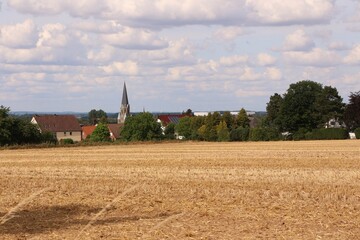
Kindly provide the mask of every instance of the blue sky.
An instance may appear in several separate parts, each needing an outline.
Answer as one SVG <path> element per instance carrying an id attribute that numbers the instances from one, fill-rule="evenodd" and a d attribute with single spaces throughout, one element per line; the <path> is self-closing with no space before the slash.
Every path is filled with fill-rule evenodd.
<path id="1" fill-rule="evenodd" d="M 74 0 L 1 0 L 0 23 L 0 105 L 9 106 L 14 111 L 79 111 L 86 112 L 94 108 L 116 113 L 120 106 L 123 83 L 126 82 L 132 111 L 182 111 L 190 108 L 195 111 L 238 110 L 243 107 L 249 110 L 265 110 L 269 97 L 275 93 L 284 94 L 291 83 L 306 79 L 336 87 L 346 103 L 350 92 L 360 91 L 360 1 L 356 0 L 266 0 L 185 0 L 181 1 L 167 0 Z"/>

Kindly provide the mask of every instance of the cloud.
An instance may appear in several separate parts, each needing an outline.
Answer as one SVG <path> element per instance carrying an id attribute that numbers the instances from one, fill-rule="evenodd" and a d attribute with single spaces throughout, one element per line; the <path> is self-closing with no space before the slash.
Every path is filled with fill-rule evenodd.
<path id="1" fill-rule="evenodd" d="M 13 25 L 6 25 L 0 26 L 0 45 L 1 45 L 12 48 L 29 48 L 34 47 L 38 37 L 36 28 L 35 24 L 32 20 L 28 19 L 24 21 L 24 22 Z"/>
<path id="2" fill-rule="evenodd" d="M 245 55 L 231 55 L 233 56 L 221 57 L 219 61 L 219 62 L 222 66 L 226 66 L 228 67 L 241 65 L 247 63 L 249 61 L 249 57 Z"/>
<path id="3" fill-rule="evenodd" d="M 253 22 L 260 24 L 288 25 L 301 23 L 302 24 L 312 24 L 329 22 L 329 21 L 334 13 L 334 8 L 335 8 L 333 0 L 302 0 L 294 1 L 272 0 L 268 1 L 258 0 L 246 0 L 246 6 L 248 10 L 248 19 Z"/>
<path id="4" fill-rule="evenodd" d="M 269 0 L 265 2 L 262 0 L 229 0 L 225 2 L 221 0 L 208 1 L 204 0 L 199 0 L 195 1 L 189 0 L 178 1 L 174 0 L 139 0 L 134 2 L 133 0 L 95 0 L 85 1 L 83 0 L 75 2 L 68 0 L 59 1 L 57 0 L 8 0 L 8 6 L 22 13 L 37 15 L 51 15 L 60 14 L 66 12 L 72 16 L 85 18 L 92 17 L 99 19 L 118 20 L 127 25 L 136 26 L 141 26 L 164 27 L 197 24 L 220 25 L 236 25 L 240 22 L 244 25 L 275 25 L 310 24 L 326 23 L 330 20 L 334 13 L 334 0 L 303 0 L 293 1 Z"/>
<path id="5" fill-rule="evenodd" d="M 295 52 L 297 51 L 287 52 L 283 53 L 284 60 L 290 64 L 298 65 L 303 66 L 311 66 L 324 67 L 333 66 L 337 65 L 341 63 L 341 57 L 334 52 L 325 50 L 318 48 L 316 48 L 309 52 Z"/>
<path id="6" fill-rule="evenodd" d="M 158 49 L 167 47 L 168 43 L 164 39 L 160 39 L 156 34 L 148 30 L 144 29 L 136 29 L 128 27 L 123 27 L 122 31 L 117 33 L 109 34 L 105 34 L 101 36 L 104 42 L 113 46 L 128 49 Z"/>
<path id="7" fill-rule="evenodd" d="M 360 44 L 359 44 L 355 46 L 354 46 L 346 57 L 344 58 L 344 62 L 348 64 L 360 64 Z"/>
<path id="8" fill-rule="evenodd" d="M 257 55 L 257 64 L 261 66 L 266 66 L 273 65 L 276 61 L 276 59 L 272 56 L 268 54 L 264 53 L 261 53 Z"/>
<path id="9" fill-rule="evenodd" d="M 128 60 L 130 61 L 120 62 L 115 62 L 110 65 L 102 67 L 100 67 L 106 74 L 110 74 L 111 75 L 116 74 L 133 75 L 137 75 L 139 70 L 138 68 L 138 64 L 136 62 L 132 61 Z"/>
<path id="10" fill-rule="evenodd" d="M 273 67 L 269 67 L 269 69 L 268 67 L 264 73 L 264 77 L 267 79 L 274 80 L 278 80 L 282 79 L 282 74 L 280 69 Z"/>
<path id="11" fill-rule="evenodd" d="M 287 36 L 283 45 L 282 49 L 286 51 L 306 51 L 311 49 L 316 46 L 315 45 L 315 44 L 311 39 L 305 32 L 303 29 L 299 29 L 294 32 L 290 34 Z"/>
<path id="12" fill-rule="evenodd" d="M 220 40 L 227 41 L 232 41 L 239 37 L 248 33 L 248 31 L 245 31 L 243 28 L 234 26 L 229 26 L 231 27 L 221 27 L 221 28 L 216 30 L 213 35 L 216 38 Z"/>
<path id="13" fill-rule="evenodd" d="M 65 47 L 68 43 L 70 38 L 66 32 L 66 27 L 63 25 L 59 23 L 55 24 L 47 24 L 42 27 L 42 30 L 39 35 L 39 40 L 38 40 L 36 45 L 39 47 Z"/>

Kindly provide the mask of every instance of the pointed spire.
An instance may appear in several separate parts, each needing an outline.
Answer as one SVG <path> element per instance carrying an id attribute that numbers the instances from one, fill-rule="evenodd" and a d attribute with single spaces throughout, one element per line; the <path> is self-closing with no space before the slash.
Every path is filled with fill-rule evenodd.
<path id="1" fill-rule="evenodd" d="M 120 111 L 118 115 L 118 123 L 124 123 L 126 118 L 126 117 L 130 116 L 130 105 L 128 99 L 127 91 L 126 87 L 126 83 L 124 81 L 123 93 L 122 100 L 120 108 Z"/>
<path id="2" fill-rule="evenodd" d="M 128 97 L 127 93 L 126 84 L 124 81 L 123 93 L 122 100 L 122 105 L 129 105 Z"/>

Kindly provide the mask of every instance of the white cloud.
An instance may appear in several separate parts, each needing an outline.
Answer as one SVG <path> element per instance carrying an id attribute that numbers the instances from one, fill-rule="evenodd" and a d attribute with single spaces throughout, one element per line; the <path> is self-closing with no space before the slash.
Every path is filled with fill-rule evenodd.
<path id="1" fill-rule="evenodd" d="M 243 29 L 244 28 L 233 26 L 229 26 L 231 27 L 221 27 L 221 28 L 216 30 L 213 35 L 214 35 L 215 38 L 226 41 L 232 41 L 239 37 L 240 36 L 247 34 L 248 32 Z"/>
<path id="2" fill-rule="evenodd" d="M 282 49 L 286 51 L 306 51 L 312 49 L 314 46 L 315 48 L 315 44 L 312 40 L 305 32 L 303 29 L 299 29 L 294 32 L 288 35 L 286 38 Z"/>
<path id="3" fill-rule="evenodd" d="M 136 29 L 128 27 L 123 27 L 122 31 L 117 33 L 110 34 L 106 34 L 102 35 L 102 39 L 108 44 L 118 47 L 129 49 L 155 49 L 164 48 L 168 45 L 166 41 L 158 37 L 155 33 L 145 29 Z"/>
<path id="4" fill-rule="evenodd" d="M 259 0 L 246 0 L 246 7 L 252 11 L 248 10 L 249 14 L 249 18 L 254 22 L 265 24 L 278 24 L 280 25 L 302 23 L 300 24 L 311 24 L 324 22 L 328 22 L 331 18 L 334 12 L 334 0 L 300 0 L 294 1 L 272 0 L 267 1 Z"/>
<path id="5" fill-rule="evenodd" d="M 261 53 L 257 55 L 257 64 L 261 66 L 266 66 L 273 65 L 276 61 L 276 59 L 272 56 L 268 54 L 264 53 Z"/>
<path id="6" fill-rule="evenodd" d="M 355 46 L 344 59 L 344 62 L 348 64 L 360 64 L 360 44 L 359 44 Z"/>
<path id="7" fill-rule="evenodd" d="M 350 49 L 350 48 L 346 43 L 342 42 L 331 42 L 328 46 L 328 47 L 330 50 L 341 51 Z"/>
<path id="8" fill-rule="evenodd" d="M 259 80 L 261 78 L 261 74 L 255 72 L 254 69 L 247 67 L 246 66 L 243 70 L 243 74 L 239 77 L 240 80 L 247 81 L 252 81 Z"/>
<path id="9" fill-rule="evenodd" d="M 39 47 L 41 46 L 46 47 L 64 47 L 68 44 L 69 38 L 69 37 L 66 32 L 66 27 L 63 25 L 59 23 L 55 24 L 47 24 L 42 27 L 42 30 L 39 35 L 39 39 L 36 45 Z"/>
<path id="10" fill-rule="evenodd" d="M 268 67 L 264 73 L 264 77 L 267 79 L 274 80 L 278 80 L 282 79 L 282 74 L 280 69 L 273 67 L 269 67 L 269 69 Z"/>
<path id="11" fill-rule="evenodd" d="M 110 65 L 102 67 L 100 68 L 103 69 L 105 73 L 110 74 L 116 74 L 133 75 L 137 75 L 139 70 L 138 68 L 138 64 L 136 62 L 132 61 L 128 60 L 130 61 L 120 62 L 115 62 Z"/>
<path id="12" fill-rule="evenodd" d="M 12 48 L 29 48 L 34 47 L 37 40 L 37 32 L 35 24 L 32 20 L 28 19 L 21 23 L 20 23 L 13 25 L 7 25 L 1 26 L 0 24 L 0 45 L 1 45 Z"/>
<path id="13" fill-rule="evenodd" d="M 92 16 L 101 19 L 113 19 L 120 20 L 134 26 L 151 26 L 156 27 L 175 26 L 193 24 L 207 24 L 236 25 L 240 22 L 244 25 L 272 24 L 285 25 L 302 23 L 303 24 L 314 24 L 328 22 L 334 13 L 334 0 L 301 0 L 295 1 L 269 0 L 265 2 L 262 0 L 229 0 L 225 2 L 221 0 L 208 1 L 204 0 L 196 0 L 198 1 L 186 0 L 181 1 L 173 0 L 137 0 L 139 1 L 127 0 L 122 1 L 114 0 L 92 0 L 88 1 L 82 0 L 75 2 L 68 0 L 61 1 L 55 0 L 8 0 L 8 6 L 22 13 L 40 15 L 51 15 L 66 12 L 73 16 L 85 18 Z"/>
<path id="14" fill-rule="evenodd" d="M 234 66 L 241 65 L 247 63 L 249 59 L 249 57 L 245 55 L 232 55 L 234 56 L 221 57 L 219 61 L 219 62 L 221 65 L 229 67 Z"/>
<path id="15" fill-rule="evenodd" d="M 287 52 L 283 53 L 284 60 L 291 64 L 299 65 L 304 66 L 313 66 L 322 67 L 333 66 L 337 65 L 341 63 L 341 57 L 334 52 L 325 50 L 318 48 L 316 48 L 309 52 Z"/>

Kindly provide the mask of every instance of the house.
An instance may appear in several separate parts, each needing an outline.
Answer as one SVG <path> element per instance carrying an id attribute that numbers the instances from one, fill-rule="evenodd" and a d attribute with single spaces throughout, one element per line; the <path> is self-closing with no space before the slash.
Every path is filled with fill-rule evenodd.
<path id="1" fill-rule="evenodd" d="M 125 125 L 123 124 L 108 124 L 109 131 L 110 133 L 110 137 L 112 141 L 114 141 L 120 138 L 120 132 L 121 128 Z"/>
<path id="2" fill-rule="evenodd" d="M 157 122 L 161 124 L 162 133 L 165 134 L 165 130 L 168 124 L 172 123 L 174 124 L 178 124 L 181 118 L 182 118 L 189 115 L 183 114 L 168 114 L 164 115 L 158 115 L 157 118 Z M 176 139 L 183 139 L 183 136 L 180 136 L 176 133 L 175 132 Z"/>
<path id="3" fill-rule="evenodd" d="M 43 115 L 42 116 L 38 115 L 33 116 L 31 123 L 36 124 L 41 132 L 51 132 L 56 138 L 59 142 L 62 139 L 71 139 L 74 141 L 82 141 L 82 129 L 78 121 L 74 115 L 58 115 Z"/>
<path id="4" fill-rule="evenodd" d="M 92 134 L 96 127 L 95 125 L 92 125 L 88 126 L 82 126 L 82 139 L 84 140 L 88 138 Z"/>
<path id="5" fill-rule="evenodd" d="M 123 124 L 107 124 L 109 131 L 111 140 L 114 141 L 118 139 L 119 139 L 120 135 L 120 130 L 122 126 L 123 128 Z M 97 125 L 93 125 L 89 126 L 82 126 L 82 139 L 86 139 L 86 138 L 90 137 L 90 136 L 94 131 L 96 129 Z"/>

